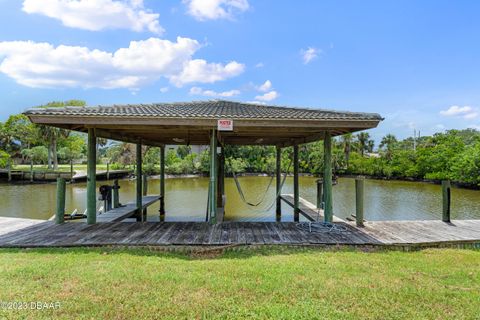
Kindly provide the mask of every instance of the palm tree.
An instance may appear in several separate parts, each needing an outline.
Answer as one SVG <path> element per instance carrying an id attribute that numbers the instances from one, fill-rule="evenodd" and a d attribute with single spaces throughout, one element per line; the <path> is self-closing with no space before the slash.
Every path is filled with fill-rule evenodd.
<path id="1" fill-rule="evenodd" d="M 63 138 L 67 138 L 70 132 L 68 130 L 51 127 L 49 126 L 39 125 L 39 133 L 42 138 L 48 143 L 48 169 L 52 169 L 52 161 L 53 163 L 53 170 L 58 170 L 58 162 L 57 145 L 58 139 Z"/>
<path id="2" fill-rule="evenodd" d="M 353 136 L 352 133 L 349 133 L 342 136 L 341 135 L 341 139 L 343 146 L 344 153 L 345 157 L 346 165 L 348 168 L 349 163 L 350 153 L 351 152 Z"/>
<path id="3" fill-rule="evenodd" d="M 384 149 L 386 151 L 386 155 L 387 159 L 391 159 L 392 154 L 393 150 L 397 143 L 398 142 L 396 138 L 393 134 L 388 134 L 384 137 L 383 137 L 379 145 L 380 149 Z"/>
<path id="4" fill-rule="evenodd" d="M 360 152 L 362 157 L 364 156 L 365 151 L 367 151 L 368 142 L 370 138 L 370 137 L 369 133 L 365 132 L 358 133 L 356 137 L 358 142 Z"/>

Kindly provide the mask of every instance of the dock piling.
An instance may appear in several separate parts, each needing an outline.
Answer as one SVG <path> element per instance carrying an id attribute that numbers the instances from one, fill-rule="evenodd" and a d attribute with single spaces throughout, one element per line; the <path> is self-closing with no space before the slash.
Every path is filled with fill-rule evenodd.
<path id="1" fill-rule="evenodd" d="M 113 207 L 116 208 L 120 207 L 119 195 L 119 191 L 120 187 L 117 179 L 114 180 L 113 189 Z"/>
<path id="2" fill-rule="evenodd" d="M 276 148 L 276 197 L 277 195 L 276 204 L 276 221 L 279 222 L 281 221 L 281 200 L 280 196 L 281 182 L 281 149 L 278 145 Z"/>
<path id="3" fill-rule="evenodd" d="M 317 201 L 316 205 L 317 209 L 323 209 L 324 204 L 323 201 L 323 179 L 318 179 L 316 180 L 317 186 Z"/>
<path id="4" fill-rule="evenodd" d="M 293 147 L 293 151 L 294 161 L 293 165 L 294 167 L 294 178 L 293 176 L 294 182 L 294 221 L 297 222 L 299 221 L 299 217 L 300 213 L 299 208 L 299 157 L 298 152 L 299 154 L 299 148 L 297 144 L 296 143 Z"/>
<path id="5" fill-rule="evenodd" d="M 364 226 L 363 222 L 364 218 L 364 188 L 365 178 L 362 176 L 358 176 L 360 177 L 355 178 L 356 201 L 356 226 L 358 227 L 362 227 Z"/>
<path id="6" fill-rule="evenodd" d="M 57 185 L 56 206 L 55 223 L 58 224 L 64 223 L 65 205 L 65 192 L 66 186 L 65 179 L 63 178 L 57 178 Z"/>
<path id="7" fill-rule="evenodd" d="M 449 222 L 451 221 L 450 217 L 451 213 L 451 184 L 449 180 L 443 180 L 442 183 L 442 196 L 443 204 L 442 221 L 445 222 Z"/>
<path id="8" fill-rule="evenodd" d="M 146 196 L 148 192 L 148 182 L 147 175 L 145 174 L 143 174 L 142 179 L 142 186 L 143 184 L 142 190 L 143 196 Z M 147 208 L 144 208 L 142 213 L 143 215 L 142 219 L 144 220 L 142 221 L 146 221 L 147 215 Z"/>
<path id="9" fill-rule="evenodd" d="M 164 221 L 165 219 L 165 147 L 161 145 L 160 150 L 160 211 L 160 221 Z"/>

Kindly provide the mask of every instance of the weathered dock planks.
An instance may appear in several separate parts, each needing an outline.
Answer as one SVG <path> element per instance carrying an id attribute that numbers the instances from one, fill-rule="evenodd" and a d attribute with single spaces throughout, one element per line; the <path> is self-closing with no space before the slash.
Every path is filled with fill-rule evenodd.
<path id="1" fill-rule="evenodd" d="M 454 244 L 472 244 L 480 247 L 480 220 L 455 220 L 450 223 L 439 221 L 367 221 L 364 228 L 357 228 L 354 223 L 342 222 L 334 223 L 344 231 L 330 232 L 312 232 L 299 228 L 297 224 L 292 222 L 225 222 L 212 225 L 201 222 L 104 222 L 91 225 L 84 223 L 66 223 L 57 225 L 50 221 L 9 218 L 0 218 L 0 247 L 56 247 L 122 245 L 133 246 L 165 246 L 176 245 L 180 246 L 219 245 L 337 245 L 364 246 L 368 245 L 389 247 L 404 246 L 428 246 L 433 247 Z"/>
<path id="2" fill-rule="evenodd" d="M 299 197 L 299 210 L 302 215 L 310 221 L 323 221 L 324 217 L 324 210 L 320 209 L 317 209 L 315 205 L 309 202 L 303 198 Z M 293 208 L 294 206 L 294 198 L 293 194 L 282 194 L 280 197 L 283 201 Z M 344 220 L 333 215 L 333 222 L 344 222 Z"/>
<path id="3" fill-rule="evenodd" d="M 127 205 L 117 208 L 113 209 L 97 216 L 97 222 L 116 222 L 132 217 L 136 212 L 137 208 L 135 202 L 131 202 L 126 204 Z M 160 200 L 160 196 L 154 195 L 146 196 L 142 197 L 142 208 L 146 208 L 155 202 Z"/>

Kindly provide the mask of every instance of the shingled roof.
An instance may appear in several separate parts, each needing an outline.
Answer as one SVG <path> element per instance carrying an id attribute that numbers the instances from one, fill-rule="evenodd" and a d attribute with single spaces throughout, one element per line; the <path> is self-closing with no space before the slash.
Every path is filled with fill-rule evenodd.
<path id="1" fill-rule="evenodd" d="M 362 120 L 382 120 L 381 115 L 374 113 L 365 113 L 338 111 L 319 109 L 272 106 L 219 100 L 207 101 L 173 103 L 161 103 L 129 105 L 121 105 L 86 107 L 42 108 L 34 108 L 27 111 L 26 115 L 60 115 L 83 116 L 112 116 L 141 117 L 146 116 L 150 117 L 175 118 L 220 118 L 225 117 L 235 119 L 301 119 L 305 120 L 314 119 L 339 119 Z"/>
<path id="2" fill-rule="evenodd" d="M 317 139 L 327 130 L 336 135 L 376 127 L 382 117 L 376 113 L 365 113 L 306 108 L 299 108 L 263 105 L 220 100 L 173 103 L 162 103 L 148 104 L 50 108 L 33 108 L 24 113 L 34 122 L 81 131 L 85 131 L 90 127 L 98 128 L 99 135 L 108 138 L 119 138 L 165 143 L 172 143 L 173 136 L 188 135 L 188 142 L 202 144 L 208 142 L 208 130 L 215 128 L 217 119 L 234 119 L 234 132 L 221 132 L 226 141 L 238 144 L 249 144 L 259 141 L 259 137 L 252 137 L 253 132 L 263 131 L 259 135 L 275 135 L 277 139 L 261 139 L 267 144 L 285 143 L 293 139 L 304 138 L 302 141 Z"/>

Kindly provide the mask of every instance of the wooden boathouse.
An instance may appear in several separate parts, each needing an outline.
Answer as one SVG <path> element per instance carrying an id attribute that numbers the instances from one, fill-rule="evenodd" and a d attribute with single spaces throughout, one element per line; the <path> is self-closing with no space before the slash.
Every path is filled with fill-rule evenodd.
<path id="1" fill-rule="evenodd" d="M 58 192 L 56 221 L 9 218 L 0 218 L 0 247 L 29 247 L 123 245 L 171 246 L 276 244 L 299 245 L 332 245 L 402 247 L 455 246 L 480 247 L 480 220 L 450 220 L 450 183 L 443 183 L 443 220 L 413 221 L 362 221 L 363 187 L 356 188 L 357 218 L 356 223 L 342 220 L 332 214 L 332 137 L 348 133 L 376 127 L 382 119 L 379 114 L 262 105 L 225 101 L 202 101 L 197 102 L 85 107 L 43 108 L 30 109 L 25 114 L 35 123 L 88 133 L 87 212 L 87 223 L 63 223 L 65 193 Z M 223 222 L 225 159 L 223 149 L 226 145 L 270 145 L 276 147 L 276 200 L 276 222 Z M 210 178 L 206 222 L 165 222 L 165 171 L 165 148 L 167 144 L 210 145 Z M 125 206 L 118 206 L 118 194 L 113 209 L 97 217 L 96 198 L 96 137 L 136 143 L 136 199 Z M 300 197 L 299 190 L 299 160 L 298 153 L 300 144 L 324 140 L 323 210 Z M 160 195 L 146 195 L 142 186 L 142 145 L 160 146 Z M 293 148 L 294 193 L 290 195 L 281 194 L 281 148 Z M 147 222 L 144 208 L 160 200 L 160 222 Z M 294 222 L 281 222 L 281 201 L 286 201 L 294 210 Z M 324 225 L 298 223 L 301 214 L 310 221 L 321 218 Z M 125 222 L 131 216 L 142 223 Z"/>
<path id="2" fill-rule="evenodd" d="M 87 222 L 91 225 L 97 221 L 95 179 L 96 166 L 95 143 L 97 137 L 129 142 L 137 144 L 137 183 L 136 202 L 137 216 L 141 216 L 142 205 L 142 166 L 141 145 L 159 146 L 161 150 L 160 190 L 161 218 L 165 212 L 165 191 L 164 163 L 165 144 L 210 145 L 210 178 L 208 206 L 208 221 L 212 223 L 221 222 L 223 218 L 224 167 L 225 161 L 222 150 L 227 145 L 276 145 L 277 154 L 276 169 L 277 202 L 276 212 L 279 221 L 281 213 L 281 198 L 279 193 L 281 176 L 281 148 L 293 147 L 294 194 L 293 198 L 294 220 L 299 221 L 299 191 L 298 180 L 299 170 L 298 151 L 301 144 L 320 140 L 324 140 L 324 216 L 326 222 L 332 222 L 332 167 L 331 163 L 332 145 L 332 137 L 348 133 L 376 127 L 382 119 L 380 115 L 373 113 L 343 112 L 328 110 L 271 106 L 218 100 L 180 103 L 169 103 L 88 107 L 42 108 L 31 109 L 25 113 L 32 122 L 87 133 L 88 137 Z"/>

